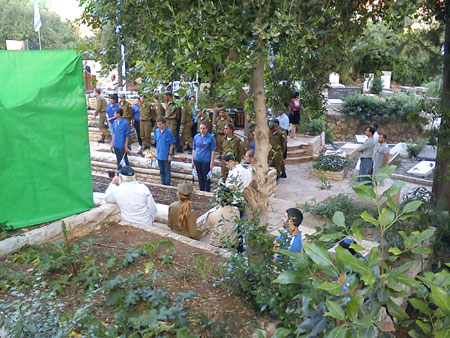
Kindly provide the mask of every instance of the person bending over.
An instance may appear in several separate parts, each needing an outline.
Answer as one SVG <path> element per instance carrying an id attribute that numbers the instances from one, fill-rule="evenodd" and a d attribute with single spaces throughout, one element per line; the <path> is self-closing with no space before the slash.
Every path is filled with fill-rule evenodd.
<path id="1" fill-rule="evenodd" d="M 192 209 L 191 200 L 193 192 L 193 188 L 192 184 L 186 181 L 182 181 L 177 188 L 177 195 L 179 200 L 169 205 L 168 226 L 176 233 L 195 239 L 199 239 L 203 232 L 197 228 L 197 213 Z"/>
<path id="2" fill-rule="evenodd" d="M 115 203 L 119 205 L 122 220 L 128 222 L 144 224 L 151 226 L 156 216 L 157 210 L 155 202 L 151 193 L 147 186 L 136 181 L 133 168 L 124 165 L 119 171 L 118 176 L 115 176 L 106 191 L 105 201 L 111 203 Z"/>

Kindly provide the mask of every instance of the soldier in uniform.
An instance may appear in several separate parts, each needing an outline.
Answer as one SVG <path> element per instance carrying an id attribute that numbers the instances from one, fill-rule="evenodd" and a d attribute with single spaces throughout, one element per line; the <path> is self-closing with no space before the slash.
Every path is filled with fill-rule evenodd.
<path id="1" fill-rule="evenodd" d="M 154 95 L 153 98 L 154 102 L 153 104 L 153 108 L 155 112 L 155 121 L 161 116 L 165 116 L 165 111 L 163 106 L 159 99 L 159 97 L 158 95 Z"/>
<path id="2" fill-rule="evenodd" d="M 193 192 L 193 185 L 185 180 L 178 185 L 177 189 L 178 201 L 174 202 L 169 206 L 168 219 L 168 226 L 176 233 L 195 239 L 200 239 L 203 230 L 197 228 L 197 213 L 192 209 L 191 200 Z"/>
<path id="3" fill-rule="evenodd" d="M 216 129 L 216 136 L 217 152 L 222 155 L 223 151 L 222 147 L 224 136 L 225 136 L 224 131 L 224 127 L 226 123 L 230 123 L 233 124 L 233 122 L 231 118 L 226 112 L 225 108 L 220 108 L 219 113 L 214 122 L 214 125 Z"/>
<path id="4" fill-rule="evenodd" d="M 177 132 L 177 121 L 182 118 L 181 117 L 181 111 L 179 107 L 176 107 L 175 103 L 173 101 L 173 96 L 171 92 L 168 92 L 164 93 L 164 98 L 167 104 L 167 106 L 165 116 L 167 123 L 167 127 L 171 130 L 174 137 L 176 138 Z"/>
<path id="5" fill-rule="evenodd" d="M 287 134 L 288 130 L 283 129 L 280 125 L 278 119 L 274 119 L 273 121 L 279 133 L 284 135 L 285 144 L 284 144 L 282 148 L 283 154 L 282 158 L 281 173 L 280 177 L 283 178 L 287 178 L 285 164 L 285 160 L 287 156 L 287 145 L 288 139 Z"/>
<path id="6" fill-rule="evenodd" d="M 269 166 L 276 168 L 277 172 L 277 180 L 281 176 L 282 168 L 282 163 L 283 149 L 285 142 L 285 138 L 284 134 L 279 132 L 274 122 L 270 122 L 269 126 L 270 132 L 269 138 L 269 142 L 272 148 L 269 152 Z"/>
<path id="7" fill-rule="evenodd" d="M 120 93 L 119 98 L 119 106 L 123 111 L 123 117 L 128 123 L 130 127 L 130 132 L 131 134 L 131 129 L 133 117 L 133 112 L 131 104 L 127 101 L 125 99 L 125 95 Z M 131 136 L 128 145 L 128 149 L 131 150 Z"/>
<path id="8" fill-rule="evenodd" d="M 181 111 L 180 134 L 181 137 L 180 140 L 179 148 L 183 150 L 186 142 L 187 144 L 187 149 L 189 154 L 192 154 L 193 139 L 192 134 L 192 127 L 193 123 L 192 114 L 192 109 L 190 104 L 185 101 L 183 107 Z"/>
<path id="9" fill-rule="evenodd" d="M 198 111 L 197 130 L 197 132 L 200 132 L 200 126 L 201 122 L 206 122 L 207 124 L 208 132 L 212 132 L 211 120 L 207 112 L 206 108 L 203 109 Z"/>
<path id="10" fill-rule="evenodd" d="M 98 87 L 95 90 L 96 102 L 95 118 L 98 114 L 99 116 L 99 128 L 102 134 L 102 138 L 97 142 L 100 143 L 105 143 L 105 139 L 110 136 L 109 132 L 104 123 L 105 123 L 106 117 L 106 105 L 107 105 L 106 101 L 101 95 L 101 91 Z"/>
<path id="11" fill-rule="evenodd" d="M 151 125 L 151 119 L 152 115 L 151 110 L 151 105 L 147 102 L 146 101 L 146 97 L 144 94 L 141 98 L 140 111 L 140 134 L 142 140 L 143 150 L 150 149 L 151 143 L 151 134 L 152 130 Z"/>
<path id="12" fill-rule="evenodd" d="M 252 144 L 254 141 L 254 134 L 256 125 L 255 122 L 250 122 L 248 128 L 249 128 L 248 133 L 247 139 L 245 143 L 245 150 L 247 151 L 250 149 L 252 149 Z"/>
<path id="13" fill-rule="evenodd" d="M 222 148 L 224 155 L 230 152 L 233 153 L 235 159 L 237 163 L 241 162 L 243 155 L 243 146 L 240 138 L 234 135 L 235 126 L 231 123 L 225 123 L 224 130 L 224 137 L 222 141 Z M 225 181 L 227 177 L 229 169 L 228 169 L 224 160 L 222 158 L 221 165 L 223 180 Z"/>

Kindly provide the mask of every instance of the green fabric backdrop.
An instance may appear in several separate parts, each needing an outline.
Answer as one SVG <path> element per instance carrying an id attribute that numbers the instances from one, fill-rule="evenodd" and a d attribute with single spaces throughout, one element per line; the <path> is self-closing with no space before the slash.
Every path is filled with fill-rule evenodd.
<path id="1" fill-rule="evenodd" d="M 15 228 L 19 228 L 51 221 L 91 209 L 93 205 L 87 114 L 81 58 L 74 50 L 46 50 L 42 51 L 0 51 L 0 222 L 7 222 Z"/>

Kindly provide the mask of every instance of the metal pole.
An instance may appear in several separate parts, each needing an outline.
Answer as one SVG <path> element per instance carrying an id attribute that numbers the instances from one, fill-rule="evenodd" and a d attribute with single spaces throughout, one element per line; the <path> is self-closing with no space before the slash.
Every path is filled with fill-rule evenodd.
<path id="1" fill-rule="evenodd" d="M 38 31 L 39 42 L 39 46 L 40 50 L 42 50 L 41 45 L 41 41 L 40 28 Z"/>
<path id="2" fill-rule="evenodd" d="M 126 84 L 127 84 L 126 77 L 125 57 L 125 48 L 123 44 L 121 44 L 121 51 L 122 67 L 121 71 L 122 75 L 122 80 L 124 84 L 123 87 L 123 91 L 127 91 Z"/>

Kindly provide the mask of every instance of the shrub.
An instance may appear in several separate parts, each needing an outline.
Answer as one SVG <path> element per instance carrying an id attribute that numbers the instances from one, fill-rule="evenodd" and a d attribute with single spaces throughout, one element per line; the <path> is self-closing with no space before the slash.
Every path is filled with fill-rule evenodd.
<path id="1" fill-rule="evenodd" d="M 421 151 L 424 149 L 427 144 L 427 141 L 424 139 L 417 139 L 417 140 L 409 142 L 407 142 L 407 150 L 409 157 L 409 158 L 413 158 L 416 159 Z"/>
<path id="2" fill-rule="evenodd" d="M 307 134 L 313 136 L 320 135 L 325 129 L 325 123 L 322 118 L 317 118 L 311 120 L 308 126 L 308 129 Z"/>
<path id="3" fill-rule="evenodd" d="M 403 94 L 398 94 L 386 99 L 383 98 L 371 97 L 360 95 L 353 95 L 346 98 L 341 108 L 340 112 L 358 119 L 364 124 L 368 124 L 372 121 L 390 121 L 398 119 L 405 121 L 416 120 L 415 117 L 419 115 L 420 111 L 415 107 L 418 107 L 420 99 L 411 95 Z"/>
<path id="4" fill-rule="evenodd" d="M 381 93 L 383 89 L 383 86 L 382 82 L 381 77 L 377 76 L 375 76 L 372 84 L 371 91 L 373 94 L 377 95 Z"/>
<path id="5" fill-rule="evenodd" d="M 314 163 L 313 168 L 317 170 L 322 169 L 320 170 L 338 172 L 343 170 L 351 163 L 347 159 L 338 155 L 324 155 L 322 153 Z"/>

